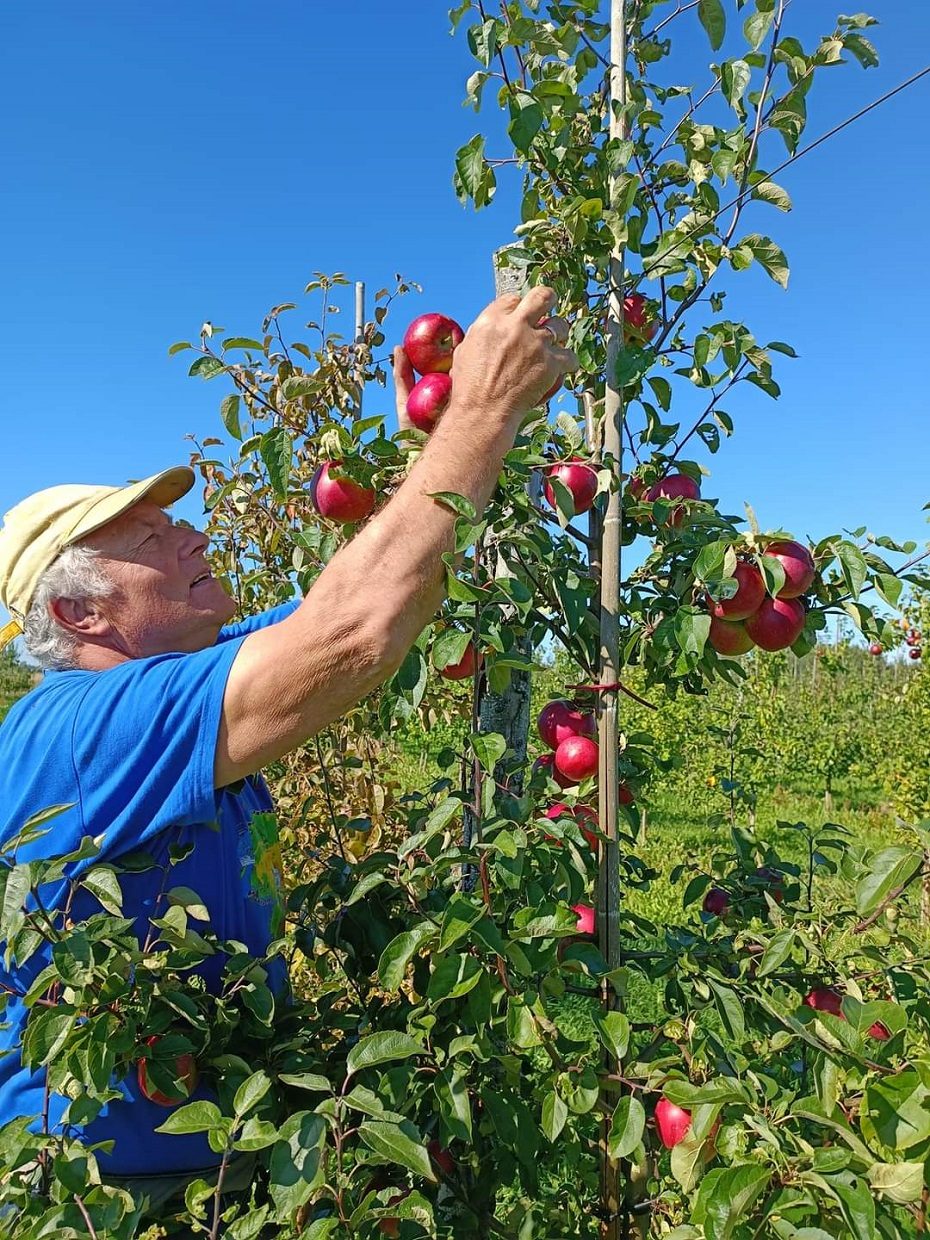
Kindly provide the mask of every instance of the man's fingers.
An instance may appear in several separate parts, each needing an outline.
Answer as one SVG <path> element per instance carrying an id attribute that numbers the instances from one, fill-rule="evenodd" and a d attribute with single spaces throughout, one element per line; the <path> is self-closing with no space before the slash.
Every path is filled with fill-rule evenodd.
<path id="1" fill-rule="evenodd" d="M 407 399 L 416 381 L 414 370 L 402 346 L 396 346 L 393 352 L 393 373 L 398 421 L 401 429 L 409 429 L 411 425 L 406 412 Z"/>
<path id="2" fill-rule="evenodd" d="M 569 333 L 569 324 L 563 319 L 556 316 L 552 316 L 539 324 L 540 328 L 545 330 L 551 335 L 553 343 L 557 345 L 564 345 L 568 339 Z"/>
<path id="3" fill-rule="evenodd" d="M 513 312 L 535 327 L 541 318 L 549 317 L 556 304 L 556 294 L 552 289 L 546 286 L 539 285 L 529 290 L 514 308 Z"/>
<path id="4" fill-rule="evenodd" d="M 579 361 L 574 351 L 570 349 L 558 347 L 553 345 L 551 349 L 551 353 L 563 372 L 575 372 L 579 367 Z"/>

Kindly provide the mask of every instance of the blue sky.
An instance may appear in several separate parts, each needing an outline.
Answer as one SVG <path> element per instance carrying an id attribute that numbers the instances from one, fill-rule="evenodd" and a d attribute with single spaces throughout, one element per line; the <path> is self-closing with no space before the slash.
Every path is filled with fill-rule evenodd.
<path id="1" fill-rule="evenodd" d="M 517 178 L 503 179 L 495 205 L 480 213 L 461 208 L 450 186 L 454 151 L 492 121 L 461 107 L 464 80 L 474 67 L 462 37 L 449 38 L 445 4 L 430 0 L 353 0 L 340 6 L 279 0 L 264 3 L 126 5 L 120 0 L 37 0 L 5 7 L 0 22 L 0 97 L 5 191 L 0 199 L 0 329 L 7 359 L 0 397 L 6 464 L 0 475 L 0 513 L 33 489 L 66 481 L 120 482 L 186 459 L 185 433 L 217 434 L 219 386 L 185 377 L 189 358 L 166 356 L 171 341 L 192 338 L 205 318 L 242 334 L 256 334 L 263 313 L 275 302 L 297 299 L 313 271 L 343 271 L 375 291 L 399 271 L 425 288 L 394 323 L 397 336 L 412 313 L 439 308 L 467 324 L 492 294 L 489 252 L 509 239 L 516 219 Z M 902 538 L 926 538 L 927 397 L 921 357 L 927 357 L 926 130 L 929 78 L 804 159 L 780 178 L 795 202 L 790 217 L 762 207 L 752 226 L 771 233 L 786 249 L 793 271 L 787 295 L 758 272 L 728 277 L 730 312 L 742 314 L 760 339 L 787 339 L 802 357 L 777 365 L 784 397 L 776 404 L 752 393 L 726 402 L 738 433 L 711 464 L 713 480 L 704 493 L 722 496 L 731 513 L 750 499 L 764 527 L 782 526 L 814 537 L 858 524 Z M 855 63 L 824 72 L 811 97 L 809 139 L 919 68 L 930 44 L 930 7 L 921 0 L 876 0 L 881 67 L 864 73 Z M 834 4 L 805 0 L 790 7 L 789 26 L 806 40 L 832 28 Z M 702 35 L 682 49 L 694 82 L 706 82 L 710 49 Z M 367 411 L 387 410 L 390 400 L 373 392 Z"/>

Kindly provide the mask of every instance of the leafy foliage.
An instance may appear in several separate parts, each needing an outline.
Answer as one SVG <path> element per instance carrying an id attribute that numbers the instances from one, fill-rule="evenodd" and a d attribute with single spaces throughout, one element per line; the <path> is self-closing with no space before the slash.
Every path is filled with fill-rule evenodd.
<path id="1" fill-rule="evenodd" d="M 600 492 L 623 486 L 623 542 L 643 552 L 625 581 L 618 617 L 627 689 L 685 707 L 716 689 L 771 703 L 787 663 L 721 658 L 709 643 L 708 599 L 733 598 L 738 556 L 761 566 L 770 596 L 786 581 L 764 550 L 776 536 L 719 509 L 717 501 L 652 492 L 672 472 L 706 485 L 707 465 L 736 421 L 720 404 L 747 383 L 776 398 L 775 363 L 793 351 L 726 316 L 719 276 L 755 265 L 785 286 L 788 260 L 768 231 L 749 231 L 743 214 L 791 207 L 772 175 L 771 138 L 796 152 L 814 79 L 846 55 L 873 64 L 867 16 L 839 17 L 834 32 L 809 51 L 784 30 L 785 3 L 639 3 L 630 19 L 629 140 L 608 138 L 607 30 L 594 0 L 505 2 L 496 16 L 467 0 L 452 13 L 477 63 L 466 96 L 479 109 L 495 89 L 507 136 L 477 134 L 455 156 L 456 192 L 479 208 L 492 201 L 498 172 L 515 159 L 525 175 L 518 248 L 509 252 L 529 281 L 553 284 L 571 321 L 579 412 L 528 415 L 485 514 L 451 494 L 440 498 L 458 513 L 456 557 L 448 556 L 448 600 L 381 691 L 273 771 L 290 867 L 289 933 L 268 952 L 288 958 L 296 994 L 290 1003 L 270 991 L 265 964 L 216 939 L 197 893 L 166 887 L 144 948 L 128 933 L 116 866 L 71 874 L 78 857 L 18 864 L 13 840 L 2 855 L 0 933 L 16 961 L 48 960 L 27 995 L 31 1013 L 22 1053 L 71 1103 L 72 1119 L 94 1116 L 155 1035 L 164 1038 L 151 1066 L 159 1089 L 179 1091 L 178 1054 L 195 1056 L 206 1091 L 166 1113 L 164 1132 L 204 1132 L 224 1171 L 237 1153 L 255 1154 L 257 1173 L 245 1199 L 198 1181 L 157 1222 L 203 1235 L 353 1237 L 593 1236 L 599 1228 L 598 1141 L 620 1172 L 622 1225 L 681 1240 L 904 1236 L 925 1212 L 923 1166 L 930 1153 L 926 945 L 911 923 L 914 893 L 927 868 L 925 828 L 876 850 L 834 825 L 785 824 L 798 845 L 785 859 L 745 823 L 758 756 L 736 709 L 715 736 L 728 756 L 726 822 L 712 866 L 681 865 L 682 916 L 660 926 L 633 908 L 656 874 L 641 857 L 638 798 L 660 772 L 686 766 L 687 727 L 634 720 L 616 760 L 633 797 L 617 821 L 624 960 L 613 972 L 578 922 L 578 905 L 594 903 L 603 831 L 588 838 L 571 812 L 545 816 L 556 796 L 572 810 L 593 795 L 592 780 L 565 791 L 477 726 L 480 685 L 499 691 L 547 645 L 562 647 L 570 679 L 562 688 L 591 706 L 599 663 L 599 567 L 563 488 L 555 487 L 556 512 L 541 506 L 540 471 L 582 449 L 598 463 Z M 387 433 L 385 415 L 368 411 L 389 305 L 413 286 L 382 290 L 359 342 L 348 344 L 330 326 L 346 276 L 317 274 L 305 291 L 322 306 L 308 341 L 292 338 L 289 301 L 272 308 L 253 338 L 203 324 L 189 373 L 224 385 L 219 411 L 234 459 L 207 452 L 224 441 L 196 443 L 217 567 L 245 613 L 306 593 L 352 531 L 317 520 L 307 500 L 308 482 L 324 460 L 388 499 L 426 439 L 422 432 Z M 0 1169 L 13 1240 L 45 1234 L 136 1235 L 142 1210 L 125 1191 L 100 1184 L 96 1156 L 63 1133 L 17 1121 L 0 1132 Z M 894 629 L 872 600 L 896 604 L 903 583 L 920 584 L 912 550 L 859 529 L 821 538 L 796 656 L 811 652 L 831 613 L 890 646 Z M 623 387 L 629 469 L 600 453 L 607 369 L 609 279 L 617 245 L 626 247 L 622 293 L 642 296 L 651 330 L 628 334 L 612 379 Z M 383 741 L 414 726 L 437 727 L 436 775 L 415 789 L 377 768 Z M 708 92 L 670 79 L 671 35 L 687 23 L 734 56 L 712 65 Z M 858 758 L 856 730 L 834 726 L 812 764 L 801 737 L 793 752 L 826 785 Z M 651 1122 L 661 1096 L 691 1112 L 690 1130 L 668 1153 Z M 459 658 L 469 636 L 484 658 L 471 684 L 451 689 L 435 672 Z M 622 1001 L 637 985 L 661 988 L 663 1018 L 640 1020 Z M 217 992 L 194 983 L 205 960 L 219 953 L 226 963 Z M 67 919 L 79 890 L 103 908 L 75 928 Z M 43 886 L 67 878 L 65 906 L 42 911 Z M 729 897 L 719 915 L 700 907 L 712 884 Z M 830 1011 L 804 1002 L 816 986 L 830 992 Z"/>

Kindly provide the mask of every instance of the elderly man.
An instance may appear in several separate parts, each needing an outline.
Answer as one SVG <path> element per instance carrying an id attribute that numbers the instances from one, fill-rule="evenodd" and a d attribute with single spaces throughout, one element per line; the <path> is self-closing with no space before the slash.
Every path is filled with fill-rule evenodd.
<path id="1" fill-rule="evenodd" d="M 191 887 L 204 900 L 219 938 L 239 940 L 260 957 L 280 929 L 280 907 L 274 899 L 275 846 L 260 815 L 273 807 L 259 771 L 336 719 L 392 674 L 443 598 L 443 554 L 452 548 L 455 515 L 429 495 L 446 490 L 462 494 L 483 510 L 523 416 L 574 362 L 561 320 L 539 325 L 552 308 L 552 291 L 536 287 L 526 297 L 500 297 L 478 317 L 454 355 L 454 397 L 425 449 L 390 502 L 331 561 L 303 600 L 227 628 L 235 607 L 205 559 L 208 541 L 201 532 L 174 524 L 164 509 L 192 488 L 193 471 L 178 467 L 126 487 L 58 486 L 33 495 L 8 512 L 0 536 L 0 596 L 33 657 L 50 671 L 41 685 L 14 706 L 0 729 L 0 839 L 9 839 L 30 815 L 51 804 L 69 804 L 46 836 L 20 849 L 20 860 L 65 853 L 85 835 L 102 836 L 101 860 L 144 847 L 162 867 L 175 856 L 170 885 Z M 166 1110 L 145 1097 L 132 1074 L 119 1084 L 125 1096 L 76 1134 L 89 1141 L 115 1140 L 113 1153 L 99 1155 L 102 1174 L 162 1201 L 196 1175 L 209 1175 L 219 1161 L 201 1136 L 158 1135 Z M 25 1071 L 17 1051 L 27 1015 L 20 998 L 44 963 L 40 955 L 24 967 L 0 971 L 0 981 L 12 994 L 0 1040 L 0 1121 L 43 1112 L 44 1074 Z M 163 914 L 162 869 L 123 875 L 124 911 L 143 940 L 151 918 Z M 398 349 L 394 363 L 399 409 L 412 379 L 409 364 Z M 67 1099 L 51 1098 L 50 1123 L 58 1124 Z M 217 962 L 206 983 L 216 986 L 223 962 Z M 279 990 L 287 979 L 275 974 L 270 981 Z M 237 1186 L 235 1167 L 225 1183 Z"/>

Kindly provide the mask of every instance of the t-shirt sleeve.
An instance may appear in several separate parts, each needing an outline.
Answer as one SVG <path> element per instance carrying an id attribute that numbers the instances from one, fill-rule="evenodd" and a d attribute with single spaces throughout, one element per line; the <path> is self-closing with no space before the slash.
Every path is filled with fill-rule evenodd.
<path id="1" fill-rule="evenodd" d="M 173 654 L 130 661 L 111 670 L 93 675 L 73 715 L 72 751 L 84 833 L 94 836 L 103 832 L 101 855 L 111 857 L 138 847 L 166 827 L 215 822 L 219 793 L 214 788 L 215 753 L 227 677 L 241 645 L 242 637 L 192 654 Z"/>
<path id="2" fill-rule="evenodd" d="M 279 622 L 292 614 L 299 607 L 302 600 L 296 599 L 260 613 L 247 617 L 240 621 L 222 628 L 217 639 L 218 643 L 223 643 L 262 629 Z"/>

